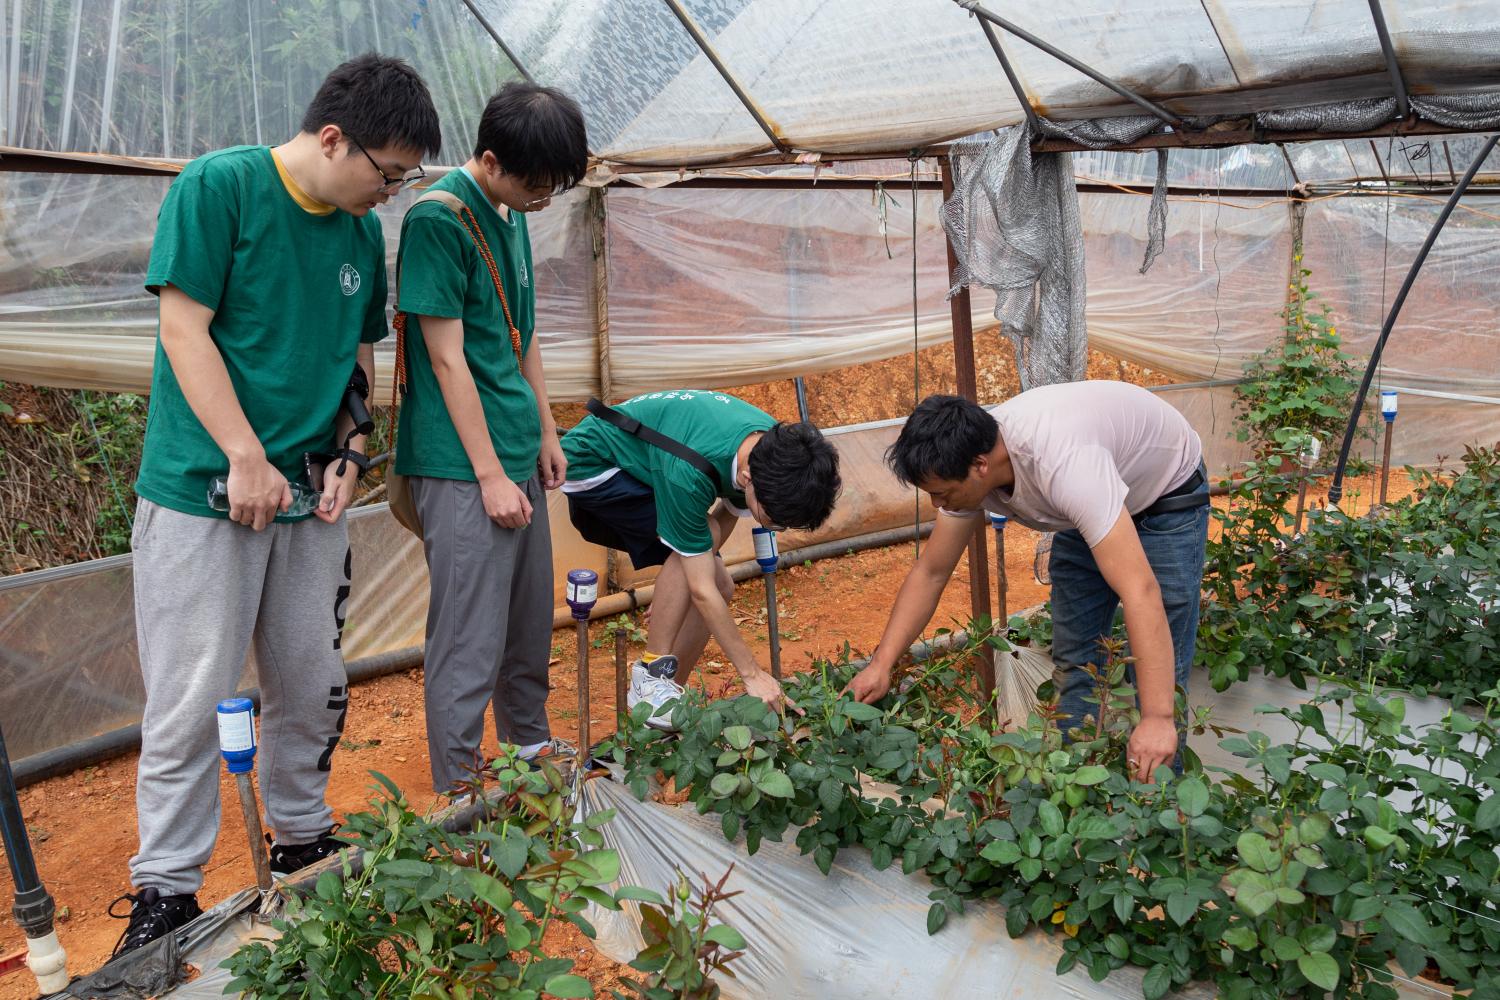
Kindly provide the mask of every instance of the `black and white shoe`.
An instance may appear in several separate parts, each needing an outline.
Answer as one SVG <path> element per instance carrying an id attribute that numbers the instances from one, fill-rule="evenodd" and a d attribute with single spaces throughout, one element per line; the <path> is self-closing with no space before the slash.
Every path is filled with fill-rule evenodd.
<path id="1" fill-rule="evenodd" d="M 184 926 L 202 913 L 194 894 L 163 894 L 155 887 L 146 887 L 134 895 L 125 894 L 115 900 L 108 909 L 109 916 L 121 919 L 128 918 L 128 923 L 112 953 L 113 958 L 143 947 L 163 936 Z M 128 915 L 115 913 L 115 906 L 126 899 L 132 903 Z"/>

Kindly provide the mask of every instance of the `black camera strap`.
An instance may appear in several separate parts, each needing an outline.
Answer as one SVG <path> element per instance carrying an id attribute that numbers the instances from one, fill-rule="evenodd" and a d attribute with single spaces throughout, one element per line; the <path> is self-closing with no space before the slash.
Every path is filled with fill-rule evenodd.
<path id="1" fill-rule="evenodd" d="M 711 462 L 696 450 L 645 425 L 635 418 L 609 406 L 596 398 L 590 398 L 586 405 L 588 412 L 610 423 L 626 433 L 683 460 L 708 477 L 715 487 L 716 496 L 724 493 L 720 473 Z"/>

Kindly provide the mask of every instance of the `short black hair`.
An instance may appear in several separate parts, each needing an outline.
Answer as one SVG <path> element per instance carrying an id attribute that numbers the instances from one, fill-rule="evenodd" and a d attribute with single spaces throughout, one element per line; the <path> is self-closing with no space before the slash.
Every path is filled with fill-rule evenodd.
<path id="1" fill-rule="evenodd" d="M 807 422 L 777 424 L 763 434 L 750 452 L 749 469 L 756 498 L 772 522 L 784 527 L 812 530 L 822 525 L 829 517 L 841 487 L 837 452 L 816 426 Z"/>
<path id="2" fill-rule="evenodd" d="M 530 188 L 549 187 L 560 192 L 576 186 L 586 173 L 588 157 L 586 126 L 578 103 L 560 90 L 525 82 L 510 82 L 489 99 L 481 116 L 473 155 L 477 160 L 487 151 L 493 154 L 503 170 L 518 177 Z"/>
<path id="3" fill-rule="evenodd" d="M 301 131 L 314 134 L 328 124 L 334 124 L 366 150 L 398 146 L 421 150 L 427 158 L 440 155 L 442 142 L 440 121 L 425 82 L 409 64 L 398 58 L 366 53 L 337 66 L 323 81 L 304 115 Z"/>
<path id="4" fill-rule="evenodd" d="M 898 438 L 886 453 L 886 460 L 897 478 L 905 485 L 913 486 L 930 479 L 957 481 L 966 479 L 974 460 L 993 449 L 998 438 L 998 423 L 989 412 L 975 402 L 953 395 L 932 395 L 923 400 L 907 420 Z"/>

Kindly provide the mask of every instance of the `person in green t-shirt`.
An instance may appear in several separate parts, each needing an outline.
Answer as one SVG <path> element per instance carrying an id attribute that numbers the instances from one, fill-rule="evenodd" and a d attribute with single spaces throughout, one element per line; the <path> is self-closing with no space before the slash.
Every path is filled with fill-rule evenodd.
<path id="1" fill-rule="evenodd" d="M 779 424 L 769 414 L 728 394 L 707 390 L 682 389 L 641 394 L 613 409 L 697 453 L 714 467 L 717 480 L 687 460 L 596 415 L 587 416 L 562 439 L 568 464 L 568 481 L 563 485 L 574 524 L 586 540 L 629 553 L 634 567 L 663 566 L 656 579 L 646 654 L 633 667 L 627 702 L 630 710 L 643 701 L 652 705 L 651 725 L 670 730 L 672 707 L 710 635 L 717 640 L 751 693 L 779 710 L 786 703 L 778 681 L 760 667 L 728 610 L 734 585 L 718 554 L 738 518 L 750 517 L 766 528 L 816 529 L 830 516 L 840 487 L 837 452 L 811 423 Z"/>
<path id="2" fill-rule="evenodd" d="M 138 649 L 146 695 L 137 789 L 140 850 L 130 861 L 131 911 L 115 954 L 138 949 L 199 914 L 196 894 L 217 838 L 219 810 L 215 704 L 233 694 L 253 640 L 261 698 L 260 784 L 273 837 L 271 869 L 291 873 L 339 849 L 325 791 L 348 700 L 339 640 L 350 589 L 350 555 L 344 514 L 364 464 L 364 443 L 341 404 L 348 386 L 369 383 L 375 342 L 386 334 L 385 242 L 373 209 L 388 200 L 442 144 L 438 118 L 425 84 L 406 62 L 369 53 L 339 66 L 323 81 L 293 139 L 277 147 L 245 146 L 210 152 L 185 166 L 161 205 L 145 283 L 159 298 L 159 333 L 132 540 Z M 223 510 L 210 501 L 210 481 L 227 479 Z"/>
<path id="3" fill-rule="evenodd" d="M 499 738 L 528 760 L 568 749 L 551 736 L 546 713 L 552 620 L 552 560 L 545 491 L 561 485 L 567 468 L 549 406 L 541 354 L 534 330 L 535 298 L 527 217 L 579 182 L 587 167 L 586 129 L 578 104 L 558 90 L 512 82 L 490 99 L 481 116 L 473 155 L 406 213 L 398 258 L 398 310 L 407 316 L 403 339 L 407 394 L 400 409 L 396 472 L 409 477 L 411 497 L 420 519 L 431 587 L 425 649 L 424 690 L 430 762 L 436 792 L 455 793 L 479 763 L 487 708 L 492 708 Z"/>

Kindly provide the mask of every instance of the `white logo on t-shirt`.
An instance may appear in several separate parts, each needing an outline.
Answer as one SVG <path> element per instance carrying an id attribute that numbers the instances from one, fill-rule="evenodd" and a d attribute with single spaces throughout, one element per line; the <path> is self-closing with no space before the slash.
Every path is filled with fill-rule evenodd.
<path id="1" fill-rule="evenodd" d="M 524 261 L 519 263 L 519 276 L 521 286 L 529 288 L 529 275 Z"/>
<path id="2" fill-rule="evenodd" d="M 360 287 L 361 281 L 359 272 L 350 264 L 346 263 L 340 268 L 339 280 L 342 293 L 346 296 L 354 295 Z"/>

